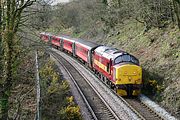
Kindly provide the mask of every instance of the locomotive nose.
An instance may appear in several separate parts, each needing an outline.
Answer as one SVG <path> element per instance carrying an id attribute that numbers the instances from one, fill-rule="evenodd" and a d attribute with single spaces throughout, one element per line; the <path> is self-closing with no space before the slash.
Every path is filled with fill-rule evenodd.
<path id="1" fill-rule="evenodd" d="M 124 65 L 116 67 L 116 74 L 115 72 L 116 80 L 116 85 L 118 89 L 118 94 L 123 95 L 121 96 L 126 96 L 126 95 L 130 96 L 132 95 L 136 95 L 140 94 L 140 90 L 142 85 L 142 69 L 141 67 L 136 65 L 135 65 L 128 64 Z"/>
<path id="2" fill-rule="evenodd" d="M 116 68 L 116 81 L 117 79 L 116 83 L 117 82 L 116 84 L 141 84 L 142 82 L 142 68 L 140 66 L 128 64 L 127 65 L 123 65 Z"/>

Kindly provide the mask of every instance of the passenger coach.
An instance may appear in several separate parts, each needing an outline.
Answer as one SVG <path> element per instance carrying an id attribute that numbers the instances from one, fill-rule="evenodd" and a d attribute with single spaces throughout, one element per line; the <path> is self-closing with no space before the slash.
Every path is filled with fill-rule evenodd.
<path id="1" fill-rule="evenodd" d="M 82 60 L 86 65 L 86 62 L 91 69 L 92 67 L 92 63 L 93 65 L 92 60 L 94 50 L 95 49 L 99 46 L 101 46 L 97 44 L 89 41 L 86 41 L 79 39 L 75 42 L 75 55 Z"/>

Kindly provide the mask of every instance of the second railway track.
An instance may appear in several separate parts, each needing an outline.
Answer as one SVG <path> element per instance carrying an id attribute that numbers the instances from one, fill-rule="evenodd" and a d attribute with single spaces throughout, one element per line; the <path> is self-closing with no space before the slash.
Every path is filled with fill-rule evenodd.
<path id="1" fill-rule="evenodd" d="M 126 98 L 125 100 L 129 103 L 127 104 L 129 104 L 135 109 L 137 109 L 135 110 L 139 112 L 137 113 L 139 113 L 147 120 L 163 120 L 163 118 L 156 113 L 150 109 L 145 105 L 137 98 L 133 99 Z"/>
<path id="2" fill-rule="evenodd" d="M 71 77 L 71 78 L 75 83 L 77 86 L 79 91 L 83 96 L 84 100 L 88 107 L 91 112 L 92 116 L 92 119 L 99 120 L 120 120 L 120 119 L 116 114 L 106 102 L 96 90 L 91 84 L 87 82 L 86 78 L 74 67 L 66 60 L 62 57 L 56 53 L 54 51 L 51 55 L 62 65 Z"/>

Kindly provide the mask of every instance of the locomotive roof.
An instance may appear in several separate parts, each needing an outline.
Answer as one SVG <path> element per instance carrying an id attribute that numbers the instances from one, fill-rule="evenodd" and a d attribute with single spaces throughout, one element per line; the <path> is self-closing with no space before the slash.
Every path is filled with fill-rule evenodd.
<path id="1" fill-rule="evenodd" d="M 124 54 L 128 54 L 128 53 L 121 50 L 118 50 L 118 49 L 106 46 L 101 46 L 95 49 L 96 54 L 97 53 L 108 59 L 114 59 L 119 56 Z"/>

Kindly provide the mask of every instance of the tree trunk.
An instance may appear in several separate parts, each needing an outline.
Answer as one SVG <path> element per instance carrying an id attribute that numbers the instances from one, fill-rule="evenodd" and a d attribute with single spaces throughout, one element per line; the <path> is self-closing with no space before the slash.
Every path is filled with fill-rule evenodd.
<path id="1" fill-rule="evenodd" d="M 7 0 L 6 3 L 7 7 L 6 12 L 6 23 L 5 21 L 6 27 L 5 25 L 5 30 L 1 31 L 2 39 L 1 39 L 3 47 L 3 82 L 3 87 L 1 93 L 1 119 L 3 120 L 7 120 L 8 118 L 9 102 L 8 102 L 10 95 L 10 91 L 12 84 L 13 75 L 12 74 L 12 67 L 13 61 L 12 63 L 13 48 L 12 44 L 14 36 L 14 34 L 12 30 L 10 28 L 12 27 L 10 26 L 11 20 L 11 2 L 13 1 Z"/>
<path id="2" fill-rule="evenodd" d="M 2 38 L 3 42 L 4 54 L 4 74 L 3 79 L 4 83 L 3 90 L 1 93 L 2 96 L 1 101 L 1 106 L 2 118 L 3 120 L 7 120 L 8 118 L 8 113 L 9 107 L 8 100 L 10 96 L 10 88 L 12 87 L 13 75 L 12 71 L 13 69 L 13 58 L 12 60 L 13 53 L 13 49 L 12 42 L 14 38 L 14 33 L 12 31 L 8 30 L 7 32 L 6 30 L 3 36 L 3 40 Z"/>
<path id="3" fill-rule="evenodd" d="M 121 6 L 121 0 L 118 0 L 118 5 L 120 9 Z"/>
<path id="4" fill-rule="evenodd" d="M 1 36 L 2 30 L 2 9 L 1 5 L 2 3 L 1 2 L 3 1 L 0 0 L 0 44 L 1 42 L 1 38 L 2 34 Z"/>
<path id="5" fill-rule="evenodd" d="M 106 5 L 108 5 L 108 1 L 106 0 L 102 0 L 102 4 L 103 3 Z"/>
<path id="6" fill-rule="evenodd" d="M 8 97 L 5 92 L 2 91 L 0 94 L 1 96 L 1 114 L 0 119 L 3 120 L 7 120 L 8 118 Z"/>
<path id="7" fill-rule="evenodd" d="M 1 63 L 2 57 L 1 58 L 2 54 L 2 5 L 1 7 L 2 3 L 1 2 L 3 1 L 0 0 L 0 66 L 1 68 L 0 69 L 0 71 L 2 67 L 1 67 Z"/>
<path id="8" fill-rule="evenodd" d="M 0 65 L 1 67 L 1 62 L 3 59 L 2 65 L 3 67 L 1 71 L 3 71 L 3 77 L 1 81 L 0 82 L 0 112 L 1 110 L 0 120 L 7 120 L 8 118 L 9 103 L 8 101 L 10 96 L 10 92 L 12 87 L 13 80 L 14 74 L 13 76 L 14 70 L 14 68 L 18 66 L 13 66 L 14 64 L 15 59 L 14 56 L 16 55 L 16 51 L 14 50 L 14 46 L 16 46 L 15 41 L 15 36 L 19 27 L 20 22 L 21 18 L 22 11 L 29 6 L 30 6 L 37 0 L 26 0 L 28 1 L 21 0 L 0 0 L 0 44 L 2 47 L 0 49 L 0 54 L 2 57 L 3 58 L 0 57 Z M 5 5 L 4 3 L 2 7 L 2 2 L 4 1 Z M 16 2 L 19 3 L 17 6 Z M 2 49 L 2 53 L 1 54 L 1 49 Z M 3 19 L 3 23 L 1 22 Z"/>
<path id="9" fill-rule="evenodd" d="M 175 12 L 177 23 L 180 30 L 180 3 L 175 0 L 173 0 L 174 14 Z"/>

